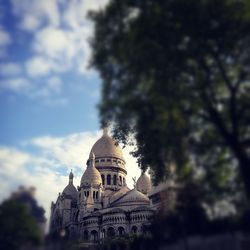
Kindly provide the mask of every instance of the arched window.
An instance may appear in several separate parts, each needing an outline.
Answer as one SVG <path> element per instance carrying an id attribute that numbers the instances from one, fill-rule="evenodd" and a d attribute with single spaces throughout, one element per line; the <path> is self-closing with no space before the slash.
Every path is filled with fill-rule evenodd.
<path id="1" fill-rule="evenodd" d="M 102 179 L 102 184 L 105 185 L 105 177 L 102 173 L 101 177 Z"/>
<path id="2" fill-rule="evenodd" d="M 104 228 L 101 233 L 101 238 L 105 238 L 106 237 L 105 230 Z"/>
<path id="3" fill-rule="evenodd" d="M 96 193 L 96 199 L 98 199 L 98 190 Z"/>
<path id="4" fill-rule="evenodd" d="M 93 197 L 95 200 L 95 191 L 93 191 Z"/>
<path id="5" fill-rule="evenodd" d="M 119 181 L 120 183 L 118 184 L 122 185 L 122 178 L 123 177 L 119 176 Z"/>
<path id="6" fill-rule="evenodd" d="M 83 236 L 84 240 L 88 240 L 88 231 L 86 230 L 85 229 L 84 234 Z"/>
<path id="7" fill-rule="evenodd" d="M 118 233 L 120 237 L 121 236 L 125 234 L 125 231 L 123 227 L 119 227 L 118 229 Z"/>
<path id="8" fill-rule="evenodd" d="M 131 230 L 133 234 L 136 234 L 137 232 L 137 227 L 135 226 L 133 226 Z"/>
<path id="9" fill-rule="evenodd" d="M 125 187 L 126 182 L 124 177 L 123 180 L 123 184 Z"/>
<path id="10" fill-rule="evenodd" d="M 113 238 L 115 235 L 115 231 L 113 227 L 109 227 L 107 230 L 107 234 L 108 238 Z"/>
<path id="11" fill-rule="evenodd" d="M 113 178 L 113 185 L 117 185 L 117 175 L 114 175 Z"/>
<path id="12" fill-rule="evenodd" d="M 107 185 L 111 185 L 111 175 L 108 174 L 107 177 Z"/>
<path id="13" fill-rule="evenodd" d="M 79 209 L 75 215 L 75 217 L 74 219 L 77 223 L 79 220 Z"/>
<path id="14" fill-rule="evenodd" d="M 90 238 L 91 236 L 91 241 L 96 242 L 98 239 L 98 234 L 96 230 L 92 230 L 94 231 L 91 231 Z"/>

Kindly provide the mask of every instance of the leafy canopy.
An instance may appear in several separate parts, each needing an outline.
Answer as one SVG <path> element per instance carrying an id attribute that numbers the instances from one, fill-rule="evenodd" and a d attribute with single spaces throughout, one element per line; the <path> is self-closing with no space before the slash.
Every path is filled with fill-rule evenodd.
<path id="1" fill-rule="evenodd" d="M 20 203 L 12 200 L 8 200 L 3 202 L 0 206 L 0 223 L 1 227 L 0 242 L 2 249 L 19 249 L 27 244 L 36 244 L 40 243 L 40 237 L 38 225 L 34 218 L 28 211 L 26 206 Z"/>
<path id="2" fill-rule="evenodd" d="M 135 136 L 137 147 L 134 153 L 143 170 L 150 166 L 153 170 L 156 182 L 171 174 L 170 168 L 171 164 L 175 164 L 178 177 L 182 175 L 188 164 L 195 162 L 195 166 L 201 168 L 205 174 L 220 173 L 216 178 L 222 178 L 229 172 L 225 165 L 229 165 L 236 176 L 239 169 L 248 195 L 250 198 L 250 108 L 250 7 L 249 1 L 223 0 L 188 0 L 150 0 L 138 1 L 126 0 L 122 1 L 112 0 L 105 9 L 90 14 L 95 26 L 95 32 L 91 44 L 93 49 L 92 64 L 99 72 L 103 81 L 102 100 L 99 108 L 103 125 L 109 120 L 114 126 L 114 133 L 115 137 L 126 144 L 131 133 Z M 232 178 L 228 175 L 228 184 Z M 237 163 L 240 168 L 233 168 Z"/>

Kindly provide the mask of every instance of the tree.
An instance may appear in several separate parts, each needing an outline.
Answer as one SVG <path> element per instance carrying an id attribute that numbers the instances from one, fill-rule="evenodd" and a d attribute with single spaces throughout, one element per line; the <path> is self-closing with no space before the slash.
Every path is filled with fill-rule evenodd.
<path id="1" fill-rule="evenodd" d="M 111 121 L 114 127 L 113 131 L 115 137 L 124 143 L 129 143 L 129 134 L 134 134 L 137 143 L 137 147 L 134 153 L 141 167 L 145 169 L 149 166 L 154 170 L 156 182 L 169 175 L 169 166 L 174 163 L 177 167 L 177 173 L 185 168 L 187 163 L 194 162 L 196 167 L 202 168 L 206 172 L 212 166 L 217 166 L 218 170 L 227 163 L 232 169 L 237 163 L 238 167 L 234 169 L 235 176 L 239 173 L 244 182 L 246 194 L 250 200 L 250 90 L 250 5 L 248 0 L 201 0 L 168 0 L 164 1 L 156 0 L 135 1 L 129 0 L 120 1 L 112 0 L 105 9 L 89 14 L 95 25 L 95 32 L 91 43 L 93 51 L 92 64 L 99 72 L 103 82 L 102 89 L 102 101 L 100 105 L 101 120 L 103 124 L 107 121 Z"/>
<path id="2" fill-rule="evenodd" d="M 1 227 L 0 242 L 2 249 L 13 249 L 11 250 L 19 249 L 27 244 L 38 244 L 40 240 L 39 229 L 37 223 L 30 213 L 28 213 L 27 208 L 22 204 L 18 202 L 11 200 L 3 202 L 0 206 L 0 223 Z"/>

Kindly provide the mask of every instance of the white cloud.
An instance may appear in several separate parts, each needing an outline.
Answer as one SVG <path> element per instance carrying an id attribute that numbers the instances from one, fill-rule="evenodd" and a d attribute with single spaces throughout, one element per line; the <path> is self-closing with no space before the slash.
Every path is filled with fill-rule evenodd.
<path id="1" fill-rule="evenodd" d="M 63 81 L 52 78 L 64 73 L 77 74 L 84 75 L 87 77 L 91 77 L 95 74 L 94 70 L 88 68 L 91 51 L 88 41 L 93 32 L 93 26 L 86 16 L 89 10 L 96 10 L 103 7 L 107 4 L 108 0 L 94 0 L 90 1 L 84 0 L 73 0 L 69 1 L 63 0 L 11 0 L 12 8 L 12 12 L 19 21 L 16 28 L 22 31 L 22 36 L 29 34 L 27 46 L 30 50 L 24 62 L 24 72 L 22 72 L 22 68 L 14 61 L 2 66 L 0 73 L 4 78 L 1 82 L 1 90 L 11 90 L 16 93 L 25 95 L 30 98 L 37 99 L 43 104 L 49 106 L 62 106 L 67 105 L 68 99 L 63 96 Z M 17 42 L 11 39 L 10 35 L 4 29 L 0 29 L 0 57 L 8 57 L 5 45 Z M 22 80 L 12 79 L 13 77 L 18 78 L 22 73 L 22 78 L 27 77 L 26 81 Z M 75 83 L 73 88 L 79 88 Z M 82 84 L 86 84 L 83 80 Z"/>
<path id="2" fill-rule="evenodd" d="M 26 69 L 29 76 L 36 76 L 47 75 L 51 70 L 51 65 L 46 58 L 42 57 L 34 57 L 27 61 L 26 65 Z"/>
<path id="3" fill-rule="evenodd" d="M 93 29 L 92 25 L 86 16 L 89 10 L 96 10 L 106 5 L 108 1 L 106 0 L 91 0 L 93 1 L 79 0 L 66 1 L 60 0 L 45 0 L 41 1 L 37 0 L 24 0 L 20 2 L 19 0 L 12 0 L 13 8 L 13 13 L 21 19 L 21 24 L 19 28 L 30 32 L 34 32 L 34 38 L 32 41 L 31 46 L 34 51 L 34 57 L 46 57 L 46 61 L 50 64 L 50 70 L 41 70 L 41 74 L 49 74 L 51 70 L 55 72 L 59 72 L 73 70 L 81 74 L 93 73 L 87 67 L 90 56 L 90 48 L 88 42 L 88 40 L 92 33 Z M 39 74 L 33 74 L 33 76 L 39 76 Z M 28 73 L 30 73 L 34 71 L 30 70 L 29 69 Z"/>
<path id="4" fill-rule="evenodd" d="M 7 62 L 9 63 L 1 63 L 0 66 L 0 73 L 1 75 L 6 77 L 7 76 L 14 76 L 19 75 L 22 71 L 21 66 L 19 64 L 11 62 Z"/>
<path id="5" fill-rule="evenodd" d="M 68 173 L 72 167 L 74 174 L 74 182 L 75 186 L 79 185 L 82 174 L 86 168 L 86 164 L 91 148 L 97 139 L 99 139 L 101 135 L 101 131 L 97 131 L 95 132 L 86 132 L 73 134 L 63 137 L 56 137 L 46 136 L 34 138 L 22 143 L 22 150 L 16 148 L 0 147 L 0 201 L 8 197 L 19 185 L 30 186 L 35 186 L 37 189 L 37 198 L 39 202 L 46 210 L 46 217 L 49 218 L 50 208 L 51 201 L 55 201 L 59 192 L 62 192 L 68 181 Z M 135 159 L 129 154 L 129 148 L 127 148 L 123 151 L 126 162 L 126 166 L 128 173 L 127 180 L 128 185 L 131 189 L 133 185 L 132 177 L 140 175 L 140 171 L 137 167 Z M 28 151 L 29 147 L 33 147 L 33 151 Z"/>
<path id="6" fill-rule="evenodd" d="M 43 154 L 50 158 L 52 157 L 62 165 L 67 166 L 69 169 L 81 166 L 85 166 L 86 161 L 87 161 L 90 150 L 90 148 L 101 134 L 96 132 L 92 133 L 87 132 L 83 133 L 72 134 L 66 137 L 61 137 L 57 138 L 49 136 L 37 137 L 28 142 L 32 145 L 37 147 L 41 149 Z"/>
<path id="7" fill-rule="evenodd" d="M 58 59 L 61 57 L 65 57 L 65 56 L 70 58 L 73 54 L 74 56 L 74 51 L 70 40 L 71 34 L 69 31 L 65 31 L 61 29 L 51 27 L 47 27 L 36 33 L 35 38 L 33 45 L 34 45 L 34 50 L 39 53 L 41 53 L 49 57 L 49 58 Z"/>
<path id="8" fill-rule="evenodd" d="M 0 28 L 0 46 L 5 46 L 10 44 L 11 42 L 11 38 L 8 32 Z"/>
<path id="9" fill-rule="evenodd" d="M 44 1 L 36 0 L 12 0 L 13 12 L 15 15 L 19 17 L 21 21 L 20 24 L 20 28 L 29 31 L 33 31 L 45 23 L 49 23 L 49 25 L 58 26 L 60 22 L 60 14 L 58 6 L 58 1 L 56 0 L 42 0 Z"/>
<path id="10" fill-rule="evenodd" d="M 48 78 L 41 79 L 37 83 L 32 82 L 26 78 L 17 76 L 19 77 L 6 77 L 0 80 L 0 92 L 10 91 L 15 93 L 19 95 L 24 95 L 32 100 L 38 100 L 42 104 L 49 107 L 63 107 L 68 104 L 68 99 L 62 95 L 61 91 L 62 85 L 61 79 L 56 76 L 52 76 Z M 39 64 L 34 63 L 30 69 L 32 72 L 32 74 L 38 74 L 38 71 L 34 71 Z M 15 68 L 11 69 L 11 66 L 8 73 L 9 74 L 12 70 L 14 74 Z M 7 75 L 6 71 L 3 72 Z M 42 69 L 40 68 L 40 74 Z M 0 69 L 0 75 L 2 73 Z"/>
<path id="11" fill-rule="evenodd" d="M 58 193 L 61 192 L 67 183 L 67 176 L 59 174 L 54 168 L 54 164 L 49 160 L 45 159 L 41 159 L 38 157 L 16 149 L 12 149 L 5 147 L 0 147 L 0 161 L 1 165 L 0 178 L 0 201 L 1 201 L 9 197 L 12 192 L 17 190 L 18 187 L 22 185 L 28 187 L 32 186 L 36 188 L 37 192 L 36 196 L 39 204 L 43 206 L 46 212 L 45 215 L 47 219 L 49 218 L 50 204 L 53 199 L 56 199 Z"/>
<path id="12" fill-rule="evenodd" d="M 90 24 L 87 20 L 87 15 L 89 11 L 97 10 L 104 7 L 110 1 L 108 0 L 95 0 L 89 1 L 83 0 L 81 1 L 77 0 L 73 0 L 69 2 L 68 1 L 67 7 L 63 13 L 63 22 L 69 27 L 73 29 L 78 29 L 78 28 L 83 26 L 84 25 L 90 25 Z"/>
<path id="13" fill-rule="evenodd" d="M 83 26 L 76 30 L 65 30 L 61 28 L 47 27 L 39 31 L 35 35 L 33 45 L 33 49 L 36 55 L 45 57 L 47 61 L 51 61 L 51 69 L 55 72 L 65 72 L 71 70 L 75 70 L 80 73 L 87 73 L 87 67 L 88 61 L 90 57 L 90 49 L 87 40 L 91 33 L 91 29 L 87 26 Z M 43 73 L 47 74 L 50 72 L 45 72 Z"/>
<path id="14" fill-rule="evenodd" d="M 22 23 L 20 25 L 21 28 L 28 31 L 33 31 L 38 29 L 41 24 L 41 22 L 38 18 L 31 14 L 27 14 L 27 15 L 23 17 Z"/>
<path id="15" fill-rule="evenodd" d="M 9 90 L 19 94 L 26 93 L 30 90 L 31 86 L 29 81 L 25 78 L 21 77 L 14 77 L 16 78 L 11 78 L 5 79 L 0 81 L 0 90 Z"/>
<path id="16" fill-rule="evenodd" d="M 18 173 L 18 169 L 21 173 L 22 171 L 22 167 L 26 164 L 27 164 L 30 159 L 30 157 L 28 154 L 19 152 L 12 148 L 8 148 L 0 147 L 0 162 L 1 166 L 0 170 L 1 176 L 4 175 L 13 175 L 17 177 L 19 176 Z M 14 155 L 15 157 L 12 156 Z"/>

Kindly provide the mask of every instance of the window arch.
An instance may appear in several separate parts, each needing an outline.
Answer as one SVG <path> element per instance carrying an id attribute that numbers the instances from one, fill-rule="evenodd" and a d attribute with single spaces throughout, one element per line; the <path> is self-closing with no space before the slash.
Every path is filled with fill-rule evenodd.
<path id="1" fill-rule="evenodd" d="M 84 240 L 88 240 L 88 231 L 86 230 L 85 229 L 84 234 L 83 236 Z"/>
<path id="2" fill-rule="evenodd" d="M 125 234 L 125 231 L 123 227 L 119 227 L 118 229 L 118 233 L 120 237 L 121 236 Z"/>
<path id="3" fill-rule="evenodd" d="M 115 229 L 113 227 L 109 227 L 107 230 L 107 234 L 108 238 L 113 238 L 115 235 Z"/>
<path id="4" fill-rule="evenodd" d="M 106 233 L 105 229 L 103 229 L 101 234 L 103 239 L 104 238 L 106 237 Z"/>
<path id="5" fill-rule="evenodd" d="M 122 185 L 122 178 L 123 177 L 119 176 L 119 181 L 120 183 L 118 184 Z"/>
<path id="6" fill-rule="evenodd" d="M 137 227 L 135 226 L 133 226 L 131 230 L 133 234 L 136 234 L 137 232 Z"/>
<path id="7" fill-rule="evenodd" d="M 107 185 L 111 185 L 111 175 L 109 173 L 107 176 Z"/>
<path id="8" fill-rule="evenodd" d="M 92 241 L 96 242 L 98 239 L 98 234 L 96 230 L 92 230 L 94 231 L 91 231 L 90 236 L 91 237 L 91 241 Z"/>
<path id="9" fill-rule="evenodd" d="M 117 175 L 114 175 L 113 178 L 113 185 L 117 185 Z"/>
<path id="10" fill-rule="evenodd" d="M 102 184 L 105 185 L 105 177 L 102 173 L 101 177 L 102 179 Z"/>

